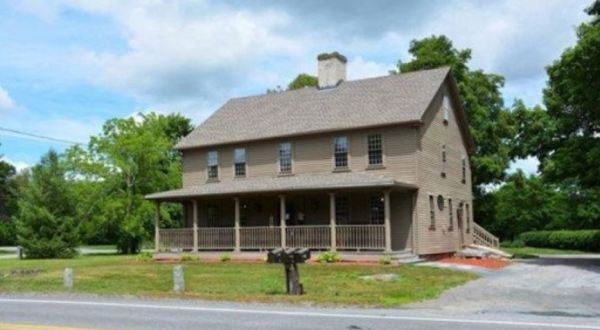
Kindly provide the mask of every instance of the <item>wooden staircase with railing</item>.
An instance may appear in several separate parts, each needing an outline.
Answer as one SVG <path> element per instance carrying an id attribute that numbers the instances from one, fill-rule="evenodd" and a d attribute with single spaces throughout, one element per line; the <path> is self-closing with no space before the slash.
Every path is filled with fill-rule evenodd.
<path id="1" fill-rule="evenodd" d="M 489 232 L 479 225 L 473 222 L 473 240 L 474 244 L 488 247 L 497 249 L 500 246 L 498 238 Z"/>

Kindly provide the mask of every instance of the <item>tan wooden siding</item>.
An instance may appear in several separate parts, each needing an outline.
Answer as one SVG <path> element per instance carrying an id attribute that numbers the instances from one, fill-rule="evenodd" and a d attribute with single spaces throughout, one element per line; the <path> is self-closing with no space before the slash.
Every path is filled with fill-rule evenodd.
<path id="1" fill-rule="evenodd" d="M 207 179 L 206 169 L 207 151 L 215 150 L 219 152 L 219 181 L 234 180 L 233 161 L 233 153 L 235 148 L 241 147 L 246 148 L 247 167 L 247 177 L 274 177 L 278 175 L 278 148 L 280 142 L 291 142 L 293 154 L 292 169 L 292 174 L 321 173 L 330 173 L 334 170 L 333 155 L 333 137 L 338 136 L 347 136 L 349 144 L 349 169 L 353 171 L 366 171 L 368 166 L 367 149 L 367 135 L 375 133 L 381 133 L 383 137 L 384 168 L 376 170 L 369 170 L 396 178 L 399 182 L 416 183 L 415 157 L 417 132 L 415 128 L 406 126 L 391 126 L 376 129 L 352 131 L 275 140 L 255 142 L 246 144 L 187 150 L 183 151 L 183 187 L 205 184 Z"/>
<path id="2" fill-rule="evenodd" d="M 448 92 L 444 86 L 438 94 L 425 116 L 424 125 L 420 130 L 420 149 L 418 153 L 418 176 L 420 184 L 417 200 L 417 254 L 428 254 L 452 252 L 456 251 L 460 237 L 457 221 L 456 212 L 461 201 L 470 205 L 469 211 L 472 212 L 471 174 L 465 144 L 454 113 L 450 111 L 448 123 L 444 124 L 444 112 L 442 108 L 443 95 Z M 434 204 L 436 224 L 435 229 L 430 229 L 430 218 L 429 195 L 434 195 Z M 448 201 L 449 197 L 453 200 L 454 230 L 449 231 L 449 218 Z M 446 145 L 447 160 L 446 177 L 442 176 L 442 145 Z M 467 157 L 466 164 L 466 182 L 462 183 L 462 157 Z M 437 203 L 437 195 L 442 195 L 444 199 L 444 210 L 439 210 Z M 470 234 L 465 233 L 465 244 L 472 241 Z M 464 222 L 467 217 L 465 213 Z M 455 104 L 452 109 L 456 109 Z"/>

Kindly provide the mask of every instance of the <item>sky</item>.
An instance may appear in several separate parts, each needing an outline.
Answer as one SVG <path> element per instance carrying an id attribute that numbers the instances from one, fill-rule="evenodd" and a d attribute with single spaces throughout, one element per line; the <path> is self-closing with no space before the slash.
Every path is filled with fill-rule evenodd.
<path id="1" fill-rule="evenodd" d="M 220 1 L 20 0 L 0 0 L 0 127 L 84 143 L 93 135 L 98 134 L 105 120 L 150 111 L 162 113 L 179 112 L 199 124 L 229 98 L 264 93 L 266 89 L 285 85 L 301 72 L 315 75 L 317 70 L 316 55 L 323 52 L 338 51 L 348 57 L 348 80 L 385 75 L 399 62 L 411 60 L 408 51 L 411 40 L 442 34 L 447 35 L 458 49 L 472 48 L 470 67 L 502 75 L 507 79 L 503 92 L 507 106 L 520 97 L 529 106 L 541 103 L 546 77 L 545 68 L 576 40 L 575 27 L 588 18 L 583 11 L 591 0 L 405 1 L 333 1 L 278 1 L 230 0 Z M 48 149 L 63 150 L 69 145 L 22 138 L 0 130 L 0 155 L 19 169 L 35 164 Z M 510 168 L 536 173 L 536 159 L 517 160 Z"/>

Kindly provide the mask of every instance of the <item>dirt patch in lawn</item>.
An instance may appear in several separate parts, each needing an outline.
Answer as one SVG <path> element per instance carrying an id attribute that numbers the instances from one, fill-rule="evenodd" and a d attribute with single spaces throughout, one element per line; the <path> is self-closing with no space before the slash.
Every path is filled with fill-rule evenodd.
<path id="1" fill-rule="evenodd" d="M 438 262 L 465 265 L 481 267 L 489 269 L 500 269 L 505 267 L 509 265 L 510 261 L 500 259 L 484 258 L 467 258 L 449 257 L 438 260 Z"/>

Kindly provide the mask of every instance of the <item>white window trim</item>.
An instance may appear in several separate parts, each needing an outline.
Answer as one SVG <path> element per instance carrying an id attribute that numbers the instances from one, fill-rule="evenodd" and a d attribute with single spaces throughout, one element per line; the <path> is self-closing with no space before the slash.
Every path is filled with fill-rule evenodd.
<path id="1" fill-rule="evenodd" d="M 295 154 L 295 147 L 293 142 L 289 141 L 284 141 L 276 144 L 276 153 L 277 157 L 276 168 L 276 173 L 279 175 L 284 176 L 289 175 L 293 175 L 295 166 L 295 162 L 294 158 Z M 290 154 L 290 171 L 288 172 L 281 172 L 280 155 L 280 148 L 281 144 L 284 144 L 289 142 L 291 151 Z"/>
<path id="2" fill-rule="evenodd" d="M 349 135 L 336 135 L 332 137 L 331 150 L 330 150 L 332 165 L 332 171 L 346 171 L 350 170 L 351 158 L 350 154 L 351 146 L 351 139 Z M 336 165 L 335 150 L 336 152 L 335 144 L 336 138 L 341 138 L 339 137 L 344 137 L 346 138 L 347 146 L 347 166 L 345 167 L 337 167 Z"/>

